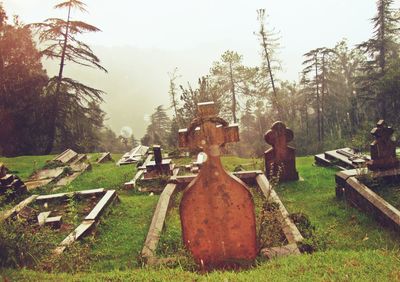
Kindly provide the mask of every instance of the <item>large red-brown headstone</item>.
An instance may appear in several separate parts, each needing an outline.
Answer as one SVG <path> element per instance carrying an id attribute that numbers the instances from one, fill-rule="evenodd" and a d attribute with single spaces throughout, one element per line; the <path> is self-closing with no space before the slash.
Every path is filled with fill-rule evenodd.
<path id="1" fill-rule="evenodd" d="M 220 147 L 226 143 L 240 140 L 237 126 L 230 126 L 222 119 L 216 117 L 215 108 L 212 102 L 198 104 L 200 117 L 194 120 L 188 129 L 180 130 L 179 135 L 179 144 L 181 148 L 196 150 L 201 149 L 207 156 L 198 175 L 189 185 L 184 192 L 180 206 L 180 213 L 184 245 L 191 253 L 196 262 L 203 268 L 207 269 L 214 268 L 234 267 L 252 264 L 257 254 L 256 225 L 253 200 L 251 194 L 246 186 L 242 181 L 226 172 L 221 164 L 220 155 Z"/>
<path id="2" fill-rule="evenodd" d="M 396 156 L 396 144 L 391 138 L 394 131 L 391 127 L 386 124 L 384 120 L 379 120 L 376 127 L 372 129 L 371 133 L 375 139 L 370 145 L 371 161 L 368 162 L 367 165 L 370 170 L 383 170 L 387 169 L 396 168 L 399 166 L 399 161 Z"/>
<path id="3" fill-rule="evenodd" d="M 266 132 L 264 136 L 265 141 L 273 147 L 264 152 L 265 164 L 265 173 L 268 179 L 275 177 L 279 177 L 279 181 L 290 181 L 299 179 L 298 172 L 296 171 L 295 160 L 295 148 L 288 146 L 288 143 L 293 140 L 293 131 L 286 127 L 285 123 L 278 121 L 272 125 L 271 129 Z"/>

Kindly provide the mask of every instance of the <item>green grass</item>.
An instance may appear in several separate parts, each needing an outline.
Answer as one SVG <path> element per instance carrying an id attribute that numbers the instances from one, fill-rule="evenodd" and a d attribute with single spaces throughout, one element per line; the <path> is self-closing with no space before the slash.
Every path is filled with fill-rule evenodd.
<path id="1" fill-rule="evenodd" d="M 363 252 L 351 251 L 332 251 L 321 252 L 310 255 L 294 256 L 270 261 L 250 270 L 237 272 L 214 272 L 202 274 L 185 271 L 179 268 L 172 269 L 164 268 L 151 269 L 147 268 L 123 271 L 79 273 L 73 275 L 65 273 L 52 274 L 27 270 L 26 269 L 18 271 L 8 270 L 3 270 L 2 278 L 8 278 L 14 281 L 132 281 L 400 281 L 400 258 L 398 253 L 375 250 L 368 250 Z"/>
<path id="2" fill-rule="evenodd" d="M 45 165 L 46 161 L 53 159 L 55 157 L 52 155 L 48 155 L 44 156 L 24 156 L 12 158 L 0 157 L 0 163 L 4 163 L 6 167 L 10 170 L 12 174 L 15 174 L 20 177 L 23 181 L 28 179 L 30 175 L 32 175 L 36 170 L 41 168 Z"/>
<path id="3" fill-rule="evenodd" d="M 382 227 L 372 218 L 347 205 L 345 202 L 337 200 L 335 196 L 335 184 L 334 175 L 336 170 L 332 168 L 324 168 L 313 165 L 312 157 L 297 158 L 297 165 L 300 175 L 304 180 L 281 185 L 275 189 L 283 201 L 286 207 L 291 213 L 296 212 L 302 212 L 308 215 L 311 221 L 317 228 L 317 232 L 321 239 L 326 240 L 326 249 L 345 250 L 386 249 L 399 249 L 400 245 L 398 234 Z"/>
<path id="4" fill-rule="evenodd" d="M 139 195 L 135 195 L 131 192 L 124 192 L 119 194 L 120 202 L 113 206 L 110 214 L 102 219 L 97 231 L 96 242 L 91 251 L 91 255 L 97 259 L 91 263 L 91 270 L 98 271 L 124 270 L 140 266 L 139 255 L 142 249 L 156 204 L 158 200 L 158 196 Z"/>
<path id="5" fill-rule="evenodd" d="M 264 166 L 263 160 L 257 159 L 246 159 L 235 156 L 225 156 L 222 158 L 222 162 L 225 169 L 229 171 L 234 171 L 236 167 L 240 166 L 245 170 L 262 170 Z"/>
<path id="6" fill-rule="evenodd" d="M 137 168 L 133 165 L 118 166 L 113 162 L 108 162 L 103 164 L 92 163 L 92 169 L 85 172 L 76 179 L 66 186 L 61 189 L 57 190 L 57 192 L 67 192 L 99 188 L 114 189 L 118 190 L 122 188 L 124 183 L 129 181 L 133 178 Z"/>
<path id="7" fill-rule="evenodd" d="M 385 179 L 381 178 L 383 179 L 378 179 L 374 181 L 364 181 L 360 180 L 363 182 L 367 182 L 363 184 L 365 184 L 372 190 L 380 196 L 397 209 L 400 209 L 400 185 L 397 183 L 399 179 L 397 178 L 393 180 L 389 179 Z"/>
<path id="8" fill-rule="evenodd" d="M 280 185 L 275 189 L 290 213 L 302 212 L 308 215 L 312 223 L 316 228 L 316 235 L 319 243 L 319 250 L 311 255 L 305 255 L 283 258 L 262 262 L 256 267 L 245 271 L 235 272 L 215 272 L 202 274 L 186 271 L 184 266 L 170 269 L 165 267 L 149 268 L 142 268 L 138 255 L 142 248 L 158 197 L 145 195 L 130 191 L 121 190 L 123 183 L 133 178 L 135 171 L 134 166 L 117 167 L 114 163 L 94 164 L 91 172 L 86 172 L 77 179 L 60 191 L 71 191 L 97 188 L 118 189 L 121 202 L 109 208 L 109 213 L 104 216 L 97 228 L 94 244 L 85 241 L 81 244 L 93 244 L 89 252 L 91 258 L 85 271 L 76 274 L 58 273 L 48 273 L 23 269 L 19 270 L 6 269 L 0 270 L 3 276 L 15 281 L 19 280 L 32 281 L 46 280 L 51 281 L 69 280 L 80 281 L 96 281 L 100 280 L 115 281 L 241 281 L 285 281 L 289 280 L 302 281 L 349 281 L 372 280 L 393 281 L 400 280 L 400 240 L 397 234 L 380 226 L 371 218 L 335 198 L 334 169 L 313 166 L 313 157 L 297 158 L 297 169 L 304 180 Z M 229 156 L 222 159 L 224 164 L 230 171 L 240 164 L 247 170 L 260 169 L 263 165 L 261 160 L 243 159 Z M 36 157 L 24 157 L 7 160 L 11 170 L 19 169 L 22 173 L 29 174 L 29 165 Z M 166 240 L 175 240 L 180 227 L 179 220 L 167 222 L 171 226 L 175 226 L 176 232 L 170 232 Z M 39 157 L 43 161 L 52 157 Z M 119 158 L 113 155 L 114 160 Z"/>

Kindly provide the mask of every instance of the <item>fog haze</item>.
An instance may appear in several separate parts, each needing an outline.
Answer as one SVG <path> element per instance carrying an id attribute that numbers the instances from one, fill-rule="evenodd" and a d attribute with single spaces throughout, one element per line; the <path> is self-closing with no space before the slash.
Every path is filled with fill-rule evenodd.
<path id="1" fill-rule="evenodd" d="M 245 64 L 253 66 L 260 65 L 260 48 L 256 37 L 253 33 L 258 29 L 256 9 L 265 8 L 268 15 L 267 27 L 279 31 L 281 48 L 279 54 L 283 69 L 278 75 L 279 79 L 297 80 L 301 69 L 302 55 L 311 49 L 324 46 L 332 47 L 343 38 L 347 38 L 350 45 L 359 43 L 369 38 L 373 32 L 370 18 L 374 16 L 376 9 L 374 0 L 316 0 L 292 1 L 288 0 L 252 1 L 213 0 L 191 1 L 176 0 L 168 1 L 133 1 L 129 0 L 105 1 L 85 0 L 89 14 L 83 14 L 75 10 L 73 19 L 86 21 L 102 29 L 101 33 L 87 35 L 82 39 L 91 46 L 109 72 L 108 74 L 71 65 L 66 65 L 66 74 L 94 87 L 99 88 L 107 92 L 102 108 L 107 114 L 106 124 L 118 133 L 122 126 L 130 126 L 138 139 L 144 134 L 146 127 L 145 116 L 150 114 L 157 105 L 163 104 L 167 107 L 169 102 L 168 91 L 168 73 L 177 67 L 181 76 L 178 83 L 183 84 L 189 81 L 194 85 L 198 77 L 207 74 L 213 61 L 217 60 L 225 50 L 233 50 L 243 55 Z M 65 13 L 51 9 L 59 0 L 3 0 L 3 4 L 8 15 L 18 14 L 24 23 L 38 22 L 50 17 L 65 17 Z M 56 75 L 57 63 L 44 62 L 50 76 Z M 395 6 L 400 7 L 400 0 L 395 0 Z"/>

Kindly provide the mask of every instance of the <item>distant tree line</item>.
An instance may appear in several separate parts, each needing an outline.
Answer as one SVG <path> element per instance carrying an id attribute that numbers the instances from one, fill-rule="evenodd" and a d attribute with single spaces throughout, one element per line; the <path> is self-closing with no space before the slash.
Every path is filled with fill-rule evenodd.
<path id="1" fill-rule="evenodd" d="M 103 92 L 64 75 L 64 70 L 66 62 L 97 68 L 105 71 L 99 60 L 88 45 L 78 39 L 78 35 L 85 32 L 95 32 L 100 30 L 84 22 L 71 20 L 71 13 L 75 10 L 85 11 L 85 4 L 77 0 L 69 0 L 56 5 L 55 9 L 67 9 L 67 19 L 51 18 L 41 23 L 23 25 L 16 16 L 12 22 L 8 19 L 5 10 L 0 2 L 0 151 L 0 155 L 10 156 L 38 154 L 45 154 L 62 151 L 67 148 L 71 148 L 80 152 L 88 152 L 104 150 L 111 151 L 122 151 L 126 149 L 120 138 L 103 124 L 105 114 L 100 108 Z M 41 63 L 42 58 L 59 61 L 60 66 L 58 74 L 52 78 L 48 76 Z M 38 50 L 32 38 L 36 35 L 40 39 L 42 50 Z"/>
<path id="2" fill-rule="evenodd" d="M 176 148 L 179 128 L 185 128 L 196 115 L 197 102 L 214 101 L 222 118 L 240 125 L 241 142 L 229 149 L 242 156 L 260 156 L 267 146 L 263 139 L 264 134 L 276 120 L 283 120 L 295 133 L 295 145 L 299 154 L 310 154 L 330 148 L 350 145 L 361 148 L 369 143 L 369 132 L 379 118 L 383 118 L 398 131 L 400 127 L 400 117 L 397 113 L 400 105 L 400 26 L 400 11 L 393 8 L 393 0 L 377 0 L 377 14 L 372 18 L 373 32 L 372 38 L 351 49 L 345 39 L 332 46 L 320 46 L 305 53 L 302 71 L 298 81 L 284 81 L 279 78 L 280 64 L 277 54 L 279 43 L 276 35 L 267 28 L 264 9 L 256 11 L 260 29 L 255 33 L 260 45 L 261 56 L 259 66 L 244 66 L 242 55 L 232 50 L 225 51 L 217 62 L 213 63 L 209 72 L 199 79 L 197 84 L 177 85 L 178 71 L 170 72 L 170 83 L 168 93 L 170 97 L 169 109 L 159 105 L 150 117 L 150 123 L 141 141 L 144 145 L 159 144 L 165 147 Z M 68 147 L 83 152 L 103 150 L 112 151 L 122 151 L 137 143 L 118 136 L 104 125 L 105 114 L 100 107 L 104 93 L 65 75 L 65 63 L 69 62 L 106 71 L 90 47 L 78 38 L 81 33 L 100 31 L 96 27 L 81 21 L 72 20 L 71 13 L 76 10 L 85 11 L 86 5 L 78 0 L 68 0 L 56 5 L 55 9 L 66 9 L 66 19 L 51 18 L 41 23 L 24 25 L 16 18 L 10 23 L 0 3 L 0 154 L 9 156 L 27 154 L 40 154 L 60 151 Z M 41 63 L 42 58 L 56 60 L 60 65 L 58 74 L 52 78 L 48 76 Z M 40 39 L 42 50 L 37 50 L 33 38 L 34 34 Z M 172 118 L 166 113 L 168 109 L 172 110 Z"/>
<path id="3" fill-rule="evenodd" d="M 303 68 L 298 82 L 284 81 L 279 79 L 280 64 L 277 56 L 278 40 L 275 34 L 267 30 L 264 20 L 265 11 L 262 9 L 257 11 L 260 28 L 256 34 L 260 44 L 261 54 L 260 66 L 253 67 L 245 66 L 241 55 L 233 51 L 226 51 L 212 66 L 209 73 L 199 79 L 198 85 L 177 86 L 176 81 L 178 76 L 176 70 L 171 74 L 169 93 L 173 115 L 172 121 L 165 117 L 165 124 L 156 130 L 158 137 L 165 136 L 160 139 L 151 138 L 154 127 L 153 122 L 161 123 L 158 119 L 153 119 L 146 135 L 149 142 L 157 142 L 173 147 L 177 145 L 177 129 L 186 127 L 196 114 L 196 103 L 206 101 L 214 101 L 219 108 L 219 115 L 231 122 L 239 122 L 241 143 L 230 148 L 236 153 L 246 156 L 260 156 L 267 146 L 263 139 L 263 135 L 271 126 L 274 121 L 281 120 L 295 131 L 295 145 L 299 154 L 308 154 L 343 146 L 352 146 L 364 150 L 370 141 L 370 131 L 378 119 L 383 118 L 397 130 L 400 130 L 400 116 L 398 112 L 400 105 L 400 25 L 400 11 L 393 8 L 393 0 L 377 0 L 377 14 L 372 20 L 374 30 L 373 37 L 353 48 L 349 47 L 345 39 L 332 46 L 324 46 L 313 49 L 304 54 Z M 161 105 L 155 112 L 162 110 Z"/>

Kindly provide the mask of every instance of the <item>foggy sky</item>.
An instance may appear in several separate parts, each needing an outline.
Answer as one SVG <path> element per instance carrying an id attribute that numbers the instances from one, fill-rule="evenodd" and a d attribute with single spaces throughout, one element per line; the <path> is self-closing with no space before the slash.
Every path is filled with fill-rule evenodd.
<path id="1" fill-rule="evenodd" d="M 243 55 L 245 64 L 256 66 L 260 61 L 260 48 L 256 37 L 253 33 L 258 30 L 256 9 L 265 8 L 267 15 L 267 28 L 279 31 L 281 48 L 279 54 L 283 69 L 278 75 L 280 79 L 297 80 L 301 69 L 302 55 L 309 50 L 319 47 L 332 47 L 343 38 L 347 38 L 350 46 L 371 38 L 372 26 L 370 20 L 376 13 L 375 0 L 253 0 L 249 1 L 225 0 L 158 0 L 148 1 L 126 0 L 105 1 L 97 0 L 85 0 L 89 14 L 83 14 L 77 11 L 72 14 L 74 19 L 83 20 L 100 28 L 102 32 L 87 35 L 83 38 L 94 50 L 109 71 L 107 75 L 99 71 L 95 72 L 67 65 L 67 74 L 78 78 L 88 85 L 104 89 L 107 93 L 103 107 L 109 118 L 106 123 L 117 133 L 125 125 L 132 127 L 136 137 L 141 137 L 144 133 L 147 125 L 144 119 L 145 115 L 149 115 L 158 104 L 168 105 L 168 74 L 177 66 L 181 77 L 179 83 L 185 84 L 189 80 L 194 86 L 197 78 L 208 73 L 213 61 L 216 61 L 225 50 L 233 50 Z M 50 17 L 65 17 L 65 11 L 61 12 L 51 9 L 59 0 L 1 0 L 8 16 L 17 14 L 24 23 L 38 22 Z M 45 63 L 50 77 L 56 73 L 56 64 Z M 395 0 L 395 6 L 400 8 L 400 0 Z"/>

